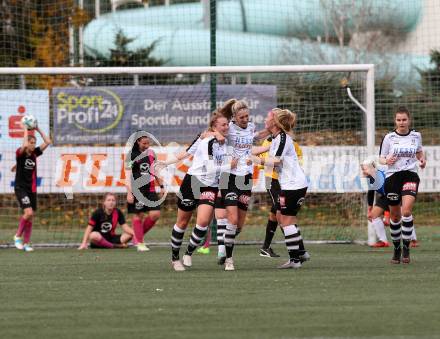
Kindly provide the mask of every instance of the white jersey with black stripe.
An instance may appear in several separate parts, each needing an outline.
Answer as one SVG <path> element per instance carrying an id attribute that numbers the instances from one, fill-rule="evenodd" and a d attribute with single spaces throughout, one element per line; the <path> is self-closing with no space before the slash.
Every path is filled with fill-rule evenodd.
<path id="1" fill-rule="evenodd" d="M 386 135 L 383 139 L 380 148 L 380 156 L 383 157 L 393 156 L 397 157 L 397 161 L 392 165 L 388 166 L 385 172 L 387 177 L 388 177 L 397 172 L 404 171 L 408 171 L 417 172 L 417 162 L 416 153 L 422 151 L 422 138 L 420 133 L 414 130 L 410 130 L 407 134 L 401 134 L 394 130 Z"/>
<path id="2" fill-rule="evenodd" d="M 308 187 L 308 182 L 303 170 L 300 165 L 298 157 L 295 150 L 294 143 L 291 137 L 284 132 L 280 132 L 272 141 L 269 151 L 269 156 L 278 158 L 282 161 L 279 165 L 275 166 L 275 170 L 278 174 L 278 179 L 282 190 L 296 190 Z"/>
<path id="3" fill-rule="evenodd" d="M 253 165 L 251 164 L 247 165 L 247 161 L 250 157 L 255 135 L 255 126 L 253 122 L 249 122 L 246 128 L 242 128 L 235 123 L 230 121 L 229 125 L 228 142 L 228 151 L 234 159 L 235 158 L 239 159 L 238 163 L 236 168 L 230 170 L 229 173 L 239 176 L 243 176 L 253 173 Z"/>
<path id="4" fill-rule="evenodd" d="M 187 173 L 195 177 L 206 186 L 214 187 L 218 187 L 221 171 L 230 168 L 226 163 L 227 149 L 226 144 L 221 144 L 213 137 L 209 137 L 200 141 L 194 155 L 192 164 Z"/>
<path id="5" fill-rule="evenodd" d="M 194 155 L 196 153 L 198 146 L 202 140 L 200 136 L 202 135 L 198 134 L 196 137 L 188 147 L 187 146 L 186 152 L 189 154 Z"/>

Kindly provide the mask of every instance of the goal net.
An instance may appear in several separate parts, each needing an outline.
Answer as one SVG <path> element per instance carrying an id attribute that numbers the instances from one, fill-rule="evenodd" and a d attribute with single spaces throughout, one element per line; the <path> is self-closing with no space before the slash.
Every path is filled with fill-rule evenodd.
<path id="1" fill-rule="evenodd" d="M 230 98 L 244 99 L 249 105 L 251 120 L 262 130 L 267 112 L 274 107 L 288 108 L 298 114 L 298 123 L 294 133 L 303 153 L 303 167 L 310 182 L 306 202 L 299 214 L 299 221 L 306 240 L 334 241 L 352 241 L 366 238 L 365 193 L 359 171 L 359 162 L 374 153 L 374 70 L 372 65 L 308 66 L 145 68 L 30 68 L 2 69 L 0 77 L 2 118 L 0 122 L 2 138 L 0 153 L 1 157 L 0 198 L 1 241 L 3 245 L 10 243 L 16 229 L 20 213 L 14 192 L 14 179 L 15 151 L 21 145 L 23 133 L 18 123 L 24 114 L 32 114 L 37 118 L 40 128 L 51 136 L 53 143 L 38 160 L 37 184 L 38 204 L 32 239 L 35 244 L 67 245 L 79 243 L 92 211 L 100 206 L 104 193 L 113 192 L 117 194 L 119 207 L 126 213 L 126 175 L 124 169 L 125 146 L 130 135 L 141 129 L 153 135 L 151 146 L 162 160 L 184 148 L 197 134 L 206 129 L 212 107 L 221 105 Z M 264 174 L 255 166 L 253 194 L 244 231 L 238 241 L 262 242 L 271 205 L 264 184 Z M 166 172 L 167 195 L 158 224 L 146 237 L 147 242 L 167 242 L 176 217 L 176 192 L 183 177 L 191 162 L 189 158 Z M 37 132 L 37 144 L 43 142 Z M 348 96 L 347 86 L 355 102 Z"/>

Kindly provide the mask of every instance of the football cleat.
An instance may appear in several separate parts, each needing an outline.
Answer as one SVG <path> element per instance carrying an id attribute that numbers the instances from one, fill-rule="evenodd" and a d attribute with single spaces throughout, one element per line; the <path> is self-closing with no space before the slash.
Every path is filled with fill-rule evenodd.
<path id="1" fill-rule="evenodd" d="M 301 268 L 302 265 L 300 261 L 294 262 L 296 261 L 290 261 L 290 260 L 285 263 L 279 266 L 278 265 L 278 269 L 297 269 Z"/>
<path id="2" fill-rule="evenodd" d="M 227 271 L 234 271 L 235 269 L 233 261 L 233 260 L 232 256 L 231 258 L 226 258 L 225 261 L 225 266 L 224 270 Z"/>
<path id="3" fill-rule="evenodd" d="M 265 257 L 275 258 L 276 257 L 280 257 L 280 255 L 276 254 L 271 247 L 267 248 L 261 248 L 260 251 L 260 256 Z"/>
<path id="4" fill-rule="evenodd" d="M 189 255 L 185 254 L 186 255 L 183 255 L 182 259 L 183 261 L 183 265 L 186 267 L 191 267 L 192 265 L 192 257 Z"/>
<path id="5" fill-rule="evenodd" d="M 370 247 L 377 248 L 388 247 L 391 245 L 388 242 L 384 241 L 379 241 L 375 243 Z"/>
<path id="6" fill-rule="evenodd" d="M 401 248 L 399 247 L 399 248 L 395 249 L 397 248 L 394 249 L 394 253 L 392 258 L 390 262 L 393 264 L 400 264 L 401 258 Z"/>
<path id="7" fill-rule="evenodd" d="M 200 247 L 197 251 L 197 253 L 201 254 L 205 254 L 206 255 L 210 254 L 210 248 L 208 247 Z"/>
<path id="8" fill-rule="evenodd" d="M 23 250 L 26 252 L 30 252 L 34 251 L 33 246 L 32 248 L 31 244 L 28 243 L 23 245 Z"/>
<path id="9" fill-rule="evenodd" d="M 150 251 L 150 250 L 146 244 L 144 243 L 139 243 L 135 246 L 137 247 L 137 251 L 140 252 L 145 252 Z"/>
<path id="10" fill-rule="evenodd" d="M 302 263 L 310 260 L 311 256 L 310 255 L 306 250 L 304 253 L 299 256 L 300 262 Z"/>
<path id="11" fill-rule="evenodd" d="M 17 237 L 19 236 L 14 235 L 14 239 L 13 237 L 15 247 L 20 250 L 23 250 L 23 238 L 21 237 Z"/>
<path id="12" fill-rule="evenodd" d="M 411 248 L 419 247 L 419 242 L 416 240 L 411 240 L 410 245 Z"/>
<path id="13" fill-rule="evenodd" d="M 403 246 L 402 257 L 402 263 L 407 264 L 411 263 L 410 262 L 410 251 L 409 247 Z"/>
<path id="14" fill-rule="evenodd" d="M 184 271 L 185 271 L 185 267 L 184 266 L 181 262 L 180 260 L 175 260 L 177 261 L 172 261 L 171 264 L 174 270 L 175 271 L 179 271 L 177 272 Z"/>

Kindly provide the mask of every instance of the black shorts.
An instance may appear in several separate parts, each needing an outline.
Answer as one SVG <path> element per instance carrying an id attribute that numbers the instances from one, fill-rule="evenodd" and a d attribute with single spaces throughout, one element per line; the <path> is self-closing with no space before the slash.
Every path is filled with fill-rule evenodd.
<path id="1" fill-rule="evenodd" d="M 238 206 L 238 208 L 242 210 L 247 211 L 249 202 L 250 200 L 252 187 L 253 183 L 252 178 L 252 174 L 248 174 L 245 176 L 237 176 L 233 174 L 227 173 L 222 173 L 220 180 L 221 194 L 223 198 L 225 207 L 230 206 Z"/>
<path id="2" fill-rule="evenodd" d="M 105 235 L 101 233 L 101 234 L 105 240 L 106 239 L 109 242 L 113 244 L 121 244 L 121 235 Z M 91 242 L 90 244 L 90 248 L 104 248 L 100 246 Z"/>
<path id="3" fill-rule="evenodd" d="M 17 199 L 21 208 L 23 209 L 28 208 L 32 208 L 34 212 L 35 211 L 37 210 L 37 196 L 36 192 L 30 192 L 23 189 L 17 188 L 14 191 Z"/>
<path id="4" fill-rule="evenodd" d="M 213 206 L 217 209 L 225 209 L 224 199 L 223 198 L 221 194 L 221 192 L 219 189 L 217 196 L 215 200 L 215 205 Z"/>
<path id="5" fill-rule="evenodd" d="M 417 195 L 420 179 L 417 173 L 409 171 L 401 171 L 393 174 L 385 180 L 385 190 L 387 193 L 387 198 L 389 206 L 395 206 L 400 204 L 402 196 L 406 195 L 410 195 L 416 197 Z"/>
<path id="6" fill-rule="evenodd" d="M 307 191 L 307 187 L 295 190 L 281 190 L 279 194 L 277 208 L 281 213 L 283 215 L 292 216 L 296 216 L 305 200 L 306 193 Z"/>
<path id="7" fill-rule="evenodd" d="M 389 210 L 387 197 L 377 192 L 375 194 L 375 199 L 374 206 L 376 206 L 384 210 L 384 211 L 388 211 Z"/>
<path id="8" fill-rule="evenodd" d="M 218 187 L 214 187 L 206 186 L 202 183 L 194 176 L 186 174 L 183 180 L 178 193 L 178 200 L 177 204 L 178 208 L 184 211 L 188 212 L 192 211 L 199 205 L 205 204 L 210 205 L 214 207 L 216 198 L 218 193 Z"/>
<path id="9" fill-rule="evenodd" d="M 161 203 L 157 203 L 160 199 L 157 193 L 155 192 L 144 192 L 143 195 L 146 200 L 146 202 L 150 202 L 146 205 L 140 201 L 134 195 L 134 202 L 133 204 L 127 203 L 127 209 L 129 214 L 131 214 L 156 210 L 160 210 L 161 206 L 160 207 Z"/>
<path id="10" fill-rule="evenodd" d="M 281 188 L 278 180 L 268 177 L 266 177 L 266 185 L 267 191 L 271 199 L 272 205 L 271 209 L 271 213 L 276 214 L 278 198 L 281 191 Z"/>

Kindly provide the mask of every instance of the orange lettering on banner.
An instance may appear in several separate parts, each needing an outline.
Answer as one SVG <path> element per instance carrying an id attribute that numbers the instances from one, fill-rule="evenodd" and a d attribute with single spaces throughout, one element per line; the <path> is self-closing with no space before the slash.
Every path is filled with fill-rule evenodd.
<path id="1" fill-rule="evenodd" d="M 126 186 L 126 177 L 125 164 L 125 160 L 126 156 L 123 152 L 121 155 L 122 164 L 121 162 L 121 164 L 120 179 L 116 182 L 116 186 L 121 187 Z"/>
<path id="2" fill-rule="evenodd" d="M 70 179 L 70 174 L 73 173 L 77 173 L 79 169 L 79 167 L 73 165 L 72 162 L 75 161 L 79 161 L 82 165 L 85 164 L 87 156 L 86 154 L 61 154 L 61 159 L 63 162 L 61 174 L 61 178 L 55 182 L 58 187 L 63 187 L 72 186 L 73 183 Z"/>
<path id="3" fill-rule="evenodd" d="M 99 180 L 99 173 L 101 169 L 101 162 L 106 159 L 107 159 L 107 154 L 91 154 L 92 166 L 89 179 L 87 182 L 87 186 L 98 187 L 111 187 L 112 185 L 113 177 L 111 176 L 106 176 L 104 180 Z"/>

